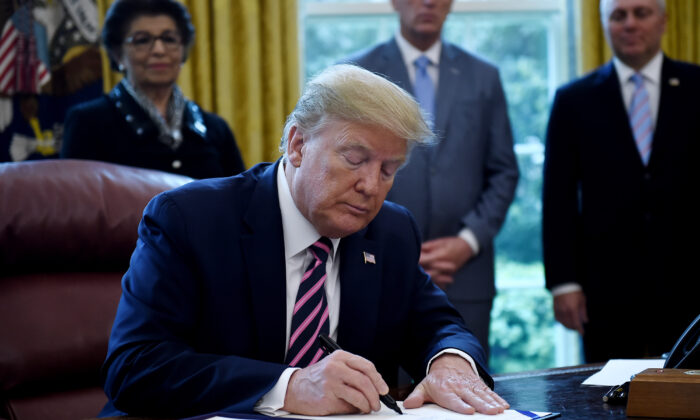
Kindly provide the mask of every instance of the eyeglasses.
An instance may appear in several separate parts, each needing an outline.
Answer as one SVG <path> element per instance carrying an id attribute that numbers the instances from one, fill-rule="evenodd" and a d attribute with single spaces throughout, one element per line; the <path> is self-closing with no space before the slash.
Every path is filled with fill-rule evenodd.
<path id="1" fill-rule="evenodd" d="M 129 44 L 138 52 L 150 52 L 154 45 L 156 40 L 160 40 L 167 51 L 175 51 L 182 47 L 182 38 L 177 34 L 169 32 L 166 32 L 158 36 L 155 36 L 148 33 L 137 33 L 125 39 L 124 43 Z"/>

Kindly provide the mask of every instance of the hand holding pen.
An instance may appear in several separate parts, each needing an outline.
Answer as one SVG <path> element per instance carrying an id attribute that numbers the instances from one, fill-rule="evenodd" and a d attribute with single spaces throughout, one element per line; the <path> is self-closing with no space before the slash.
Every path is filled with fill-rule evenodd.
<path id="1" fill-rule="evenodd" d="M 367 413 L 381 410 L 380 395 L 388 394 L 389 388 L 370 361 L 360 356 L 343 351 L 338 351 L 305 368 L 293 371 L 289 380 L 282 410 L 296 414 L 318 416 L 334 414 Z"/>
<path id="2" fill-rule="evenodd" d="M 319 339 L 321 346 L 327 354 L 331 354 L 334 350 L 341 350 L 337 343 L 328 336 L 324 334 L 320 334 Z M 401 410 L 394 399 L 387 393 L 379 397 L 381 402 L 383 403 L 389 408 L 393 410 L 399 414 L 403 414 Z"/>

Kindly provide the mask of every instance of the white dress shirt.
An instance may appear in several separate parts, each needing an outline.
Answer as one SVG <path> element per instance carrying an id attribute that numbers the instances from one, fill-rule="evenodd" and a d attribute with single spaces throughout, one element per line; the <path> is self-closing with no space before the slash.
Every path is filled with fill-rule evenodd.
<path id="1" fill-rule="evenodd" d="M 278 195 L 282 218 L 285 251 L 286 271 L 286 343 L 289 343 L 293 308 L 296 302 L 296 296 L 301 280 L 306 268 L 313 258 L 307 248 L 318 240 L 321 236 L 312 225 L 300 212 L 294 203 L 284 171 L 284 163 L 280 162 L 277 172 Z M 329 324 L 331 337 L 337 340 L 337 331 L 340 307 L 339 258 L 336 254 L 340 240 L 339 238 L 330 238 L 334 249 L 326 262 L 327 277 L 325 284 L 326 295 L 329 309 Z M 271 416 L 278 416 L 290 414 L 280 408 L 284 405 L 288 383 L 293 372 L 300 368 L 286 368 L 273 388 L 260 399 L 254 407 L 255 411 Z M 428 365 L 427 372 L 433 360 L 444 353 L 450 353 L 457 354 L 469 361 L 474 372 L 478 372 L 474 361 L 468 354 L 456 349 L 445 349 L 434 356 Z"/>
<path id="2" fill-rule="evenodd" d="M 436 105 L 438 102 L 437 95 L 439 79 L 439 64 L 442 45 L 440 38 L 425 51 L 421 51 L 408 42 L 401 34 L 398 30 L 395 38 L 409 76 L 411 85 L 415 85 L 415 77 L 416 71 L 414 62 L 418 57 L 425 55 L 430 61 L 427 71 L 434 84 L 436 95 Z M 474 255 L 478 254 L 479 250 L 479 244 L 478 240 L 470 228 L 464 227 L 457 235 L 469 244 Z"/>
<path id="3" fill-rule="evenodd" d="M 663 61 L 663 55 L 660 50 L 639 72 L 642 75 L 644 86 L 648 93 L 649 97 L 649 104 L 652 121 L 652 126 L 655 128 L 658 114 L 661 85 L 661 73 Z M 613 64 L 617 73 L 621 90 L 623 101 L 627 112 L 630 106 L 635 88 L 634 82 L 630 79 L 637 71 L 625 64 L 616 57 L 613 57 Z M 554 287 L 551 291 L 552 297 L 583 290 L 577 282 L 569 282 Z"/>

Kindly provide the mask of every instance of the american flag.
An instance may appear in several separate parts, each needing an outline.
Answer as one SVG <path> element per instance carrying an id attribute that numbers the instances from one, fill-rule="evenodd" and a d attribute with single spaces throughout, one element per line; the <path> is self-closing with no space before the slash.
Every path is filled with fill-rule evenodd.
<path id="1" fill-rule="evenodd" d="M 0 94 L 11 95 L 18 92 L 29 93 L 39 93 L 40 88 L 50 80 L 50 73 L 44 64 L 38 57 L 36 49 L 36 41 L 33 28 L 34 24 L 31 11 L 32 1 L 29 0 L 19 7 L 13 16 L 18 22 L 20 28 L 16 28 L 14 19 L 9 19 L 4 26 L 0 38 Z"/>

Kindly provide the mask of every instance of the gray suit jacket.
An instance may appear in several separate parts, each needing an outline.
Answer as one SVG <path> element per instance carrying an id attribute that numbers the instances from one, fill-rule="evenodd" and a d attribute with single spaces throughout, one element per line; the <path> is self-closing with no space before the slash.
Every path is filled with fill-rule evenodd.
<path id="1" fill-rule="evenodd" d="M 513 141 L 505 97 L 497 68 L 453 45 L 443 41 L 439 67 L 439 83 L 436 98 L 435 130 L 440 142 L 436 146 L 415 148 L 408 165 L 399 172 L 387 199 L 406 206 L 413 214 L 420 228 L 424 240 L 455 235 L 466 225 L 473 231 L 480 244 L 480 253 L 457 272 L 454 283 L 446 292 L 453 301 L 491 300 L 495 294 L 493 238 L 500 229 L 514 195 L 518 177 L 518 168 L 513 149 Z M 398 45 L 392 39 L 344 60 L 384 76 L 409 92 L 413 91 Z"/>

